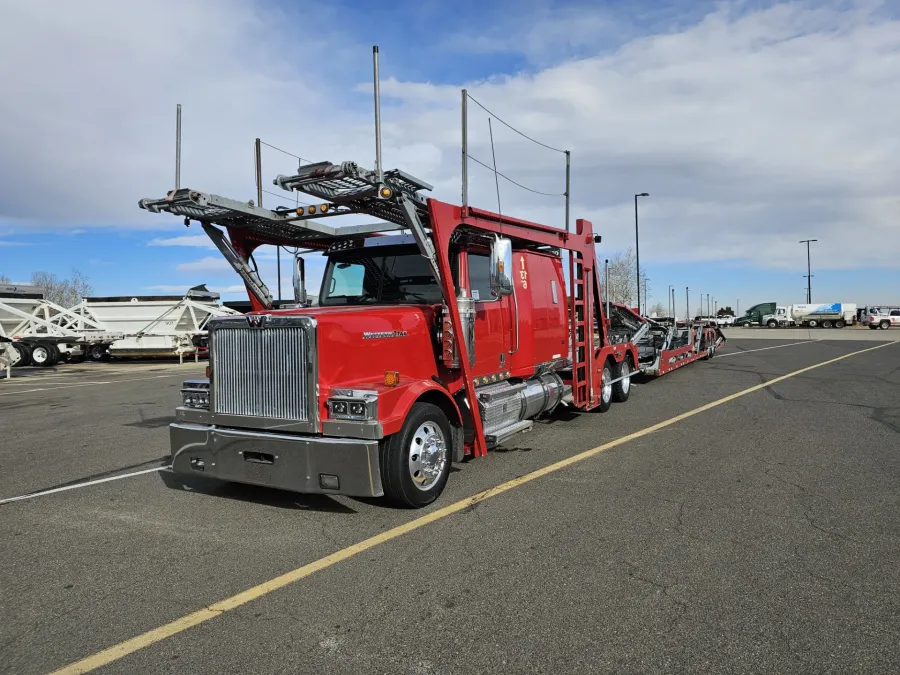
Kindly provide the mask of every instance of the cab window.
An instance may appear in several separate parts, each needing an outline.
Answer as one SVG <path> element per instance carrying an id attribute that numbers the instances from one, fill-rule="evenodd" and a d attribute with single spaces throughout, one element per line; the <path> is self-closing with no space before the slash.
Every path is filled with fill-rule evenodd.
<path id="1" fill-rule="evenodd" d="M 487 254 L 475 253 L 468 253 L 468 266 L 470 290 L 472 298 L 480 301 L 491 301 L 496 299 L 491 295 L 490 273 L 490 256 Z"/>

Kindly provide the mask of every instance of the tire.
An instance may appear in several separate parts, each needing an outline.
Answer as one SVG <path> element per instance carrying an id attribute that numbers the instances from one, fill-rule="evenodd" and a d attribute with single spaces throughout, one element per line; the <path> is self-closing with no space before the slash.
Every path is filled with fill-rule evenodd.
<path id="1" fill-rule="evenodd" d="M 771 329 L 777 328 L 778 323 L 774 320 L 769 320 L 767 323 L 767 327 Z"/>
<path id="2" fill-rule="evenodd" d="M 832 322 L 829 320 L 825 320 L 824 322 L 823 320 L 822 327 L 825 328 L 831 328 L 832 326 Z"/>
<path id="3" fill-rule="evenodd" d="M 62 360 L 62 353 L 57 345 L 52 344 L 47 346 L 51 353 L 51 367 L 59 364 Z"/>
<path id="4" fill-rule="evenodd" d="M 31 354 L 31 361 L 32 365 L 45 368 L 52 367 L 54 364 L 54 354 L 55 346 L 47 344 L 38 344 L 33 347 Z"/>
<path id="5" fill-rule="evenodd" d="M 816 320 L 811 320 L 807 323 L 810 328 L 814 328 L 818 325 Z"/>
<path id="6" fill-rule="evenodd" d="M 891 325 L 889 321 L 881 321 L 880 325 L 880 329 L 885 330 L 889 329 Z"/>
<path id="7" fill-rule="evenodd" d="M 26 343 L 14 342 L 12 345 L 19 355 L 18 361 L 12 364 L 12 367 L 23 367 L 31 365 L 31 349 Z"/>
<path id="8" fill-rule="evenodd" d="M 608 359 L 604 364 L 602 374 L 600 396 L 600 403 L 594 410 L 601 412 L 607 412 L 611 406 L 613 398 L 613 385 L 608 385 L 604 386 L 602 382 L 608 382 L 615 378 L 612 377 L 613 370 Z"/>
<path id="9" fill-rule="evenodd" d="M 387 438 L 382 444 L 380 460 L 382 484 L 386 498 L 393 503 L 408 508 L 421 508 L 435 501 L 444 490 L 449 474 L 453 453 L 451 428 L 447 417 L 439 407 L 429 403 L 417 402 L 412 406 L 400 431 Z M 427 448 L 431 450 L 428 462 L 423 466 L 423 458 L 419 448 Z M 424 470 L 430 465 L 431 472 Z"/>
<path id="10" fill-rule="evenodd" d="M 627 380 L 622 380 L 614 384 L 612 393 L 613 399 L 617 402 L 624 402 L 628 400 L 631 388 L 631 377 L 633 373 L 630 356 L 626 356 L 620 364 L 618 364 L 614 371 L 615 373 L 614 379 L 627 376 Z"/>
<path id="11" fill-rule="evenodd" d="M 101 344 L 94 344 L 89 347 L 87 351 L 86 357 L 92 361 L 100 362 L 106 358 L 107 351 L 105 347 Z"/>
<path id="12" fill-rule="evenodd" d="M 843 320 L 838 320 L 834 322 L 834 327 L 839 329 L 844 328 L 846 324 Z"/>

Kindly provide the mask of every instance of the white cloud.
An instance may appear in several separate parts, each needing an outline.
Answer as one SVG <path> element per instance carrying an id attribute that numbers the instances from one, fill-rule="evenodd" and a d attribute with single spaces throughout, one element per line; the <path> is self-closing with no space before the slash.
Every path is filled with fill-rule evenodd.
<path id="1" fill-rule="evenodd" d="M 155 238 L 148 242 L 147 246 L 154 246 L 171 247 L 175 246 L 186 247 L 201 247 L 203 248 L 216 249 L 209 237 L 205 235 L 187 235 L 178 237 L 166 238 Z"/>
<path id="2" fill-rule="evenodd" d="M 198 260 L 179 264 L 175 267 L 179 272 L 202 273 L 207 273 L 220 274 L 232 271 L 229 263 L 222 257 L 214 257 L 208 256 Z"/>
<path id="3" fill-rule="evenodd" d="M 734 260 L 781 268 L 806 267 L 800 239 L 816 237 L 815 265 L 818 269 L 900 264 L 900 202 L 895 178 L 900 172 L 900 139 L 895 118 L 900 102 L 900 22 L 879 16 L 877 3 L 787 4 L 756 10 L 726 3 L 705 18 L 662 34 L 603 41 L 620 30 L 615 18 L 600 10 L 524 15 L 482 34 L 449 37 L 439 48 L 524 53 L 544 69 L 449 85 L 399 81 L 383 73 L 385 166 L 398 166 L 436 185 L 435 197 L 459 201 L 459 88 L 463 86 L 497 114 L 542 142 L 572 150 L 572 218 L 587 217 L 604 236 L 603 249 L 620 249 L 633 243 L 633 192 L 651 192 L 641 203 L 641 263 Z M 256 136 L 313 159 L 372 161 L 371 98 L 356 96 L 357 108 L 340 104 L 354 86 L 313 75 L 337 56 L 309 41 L 333 39 L 333 35 L 304 33 L 304 65 L 284 56 L 296 52 L 294 24 L 272 20 L 271 10 L 236 0 L 115 4 L 91 0 L 73 4 L 0 0 L 5 19 L 0 28 L 0 77 L 5 85 L 0 107 L 0 193 L 0 223 L 62 228 L 72 223 L 179 228 L 180 219 L 138 211 L 138 198 L 163 196 L 173 184 L 174 106 L 184 103 L 183 184 L 239 199 L 255 198 L 251 147 Z M 564 160 L 494 124 L 498 167 L 514 179 L 544 192 L 563 192 Z M 501 181 L 503 212 L 562 225 L 563 199 L 536 196 Z M 470 153 L 490 164 L 486 116 L 473 104 L 469 106 Z M 496 209 L 493 176 L 473 163 L 470 167 L 470 202 Z M 209 257 L 177 266 L 184 273 L 233 274 L 222 259 Z M 265 179 L 293 170 L 295 159 L 264 149 Z M 154 240 L 150 245 L 208 246 L 205 237 L 189 235 Z M 354 57 L 354 74 L 366 71 L 368 48 L 343 41 Z M 48 175 L 67 177 L 52 186 L 55 199 L 45 199 Z M 270 254 L 259 254 L 261 271 L 270 273 Z"/>

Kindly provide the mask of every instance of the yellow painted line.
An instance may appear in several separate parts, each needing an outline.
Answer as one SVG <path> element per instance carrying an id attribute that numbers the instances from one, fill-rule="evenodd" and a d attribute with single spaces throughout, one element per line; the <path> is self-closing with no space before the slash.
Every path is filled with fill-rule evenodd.
<path id="1" fill-rule="evenodd" d="M 438 509 L 274 578 L 166 624 L 115 645 L 55 671 L 50 675 L 73 675 L 86 673 L 118 660 L 128 655 L 186 630 L 348 559 L 374 547 L 397 538 L 517 487 L 595 456 L 603 452 L 648 435 L 676 423 L 782 381 L 842 360 L 900 342 L 894 341 L 850 353 L 797 370 L 722 398 L 605 444 L 577 454 Z"/>

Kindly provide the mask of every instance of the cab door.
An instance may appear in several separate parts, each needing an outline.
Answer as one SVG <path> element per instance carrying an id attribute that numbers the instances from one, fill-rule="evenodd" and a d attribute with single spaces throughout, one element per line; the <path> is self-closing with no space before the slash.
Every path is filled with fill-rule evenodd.
<path id="1" fill-rule="evenodd" d="M 492 296 L 490 284 L 490 256 L 487 250 L 469 248 L 465 255 L 468 283 L 467 292 L 475 302 L 475 360 L 472 370 L 474 377 L 497 374 L 508 370 L 511 344 L 510 337 L 510 297 L 496 298 Z"/>

